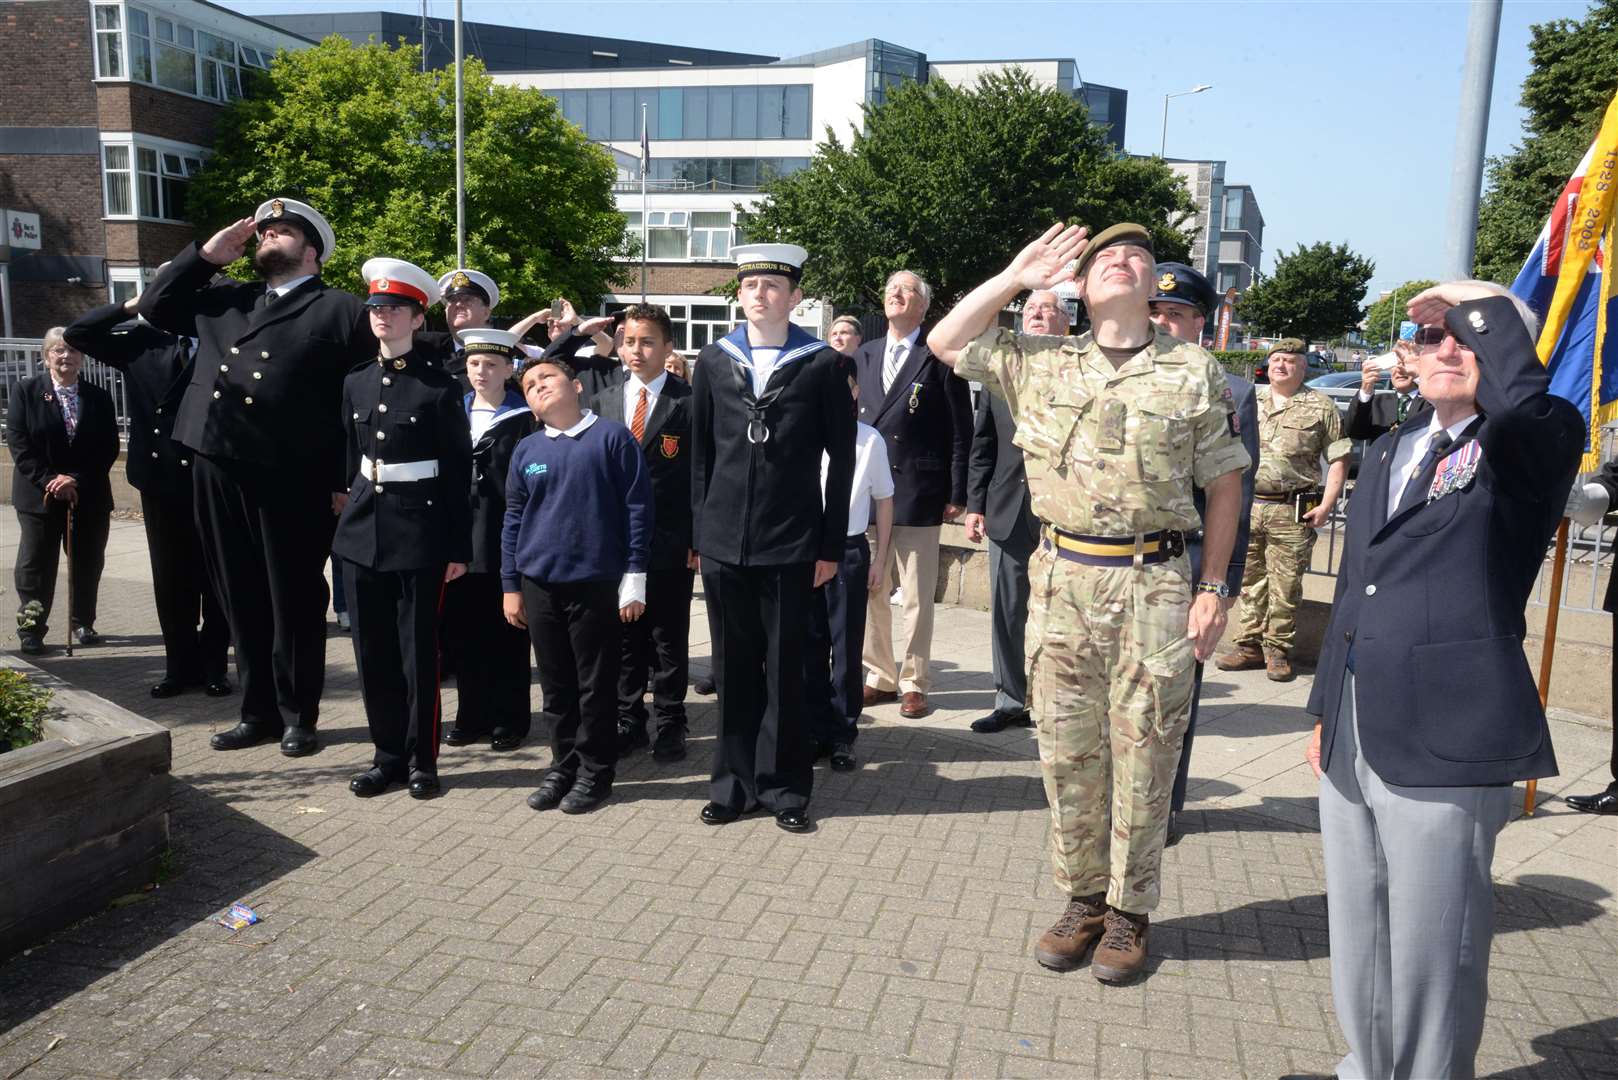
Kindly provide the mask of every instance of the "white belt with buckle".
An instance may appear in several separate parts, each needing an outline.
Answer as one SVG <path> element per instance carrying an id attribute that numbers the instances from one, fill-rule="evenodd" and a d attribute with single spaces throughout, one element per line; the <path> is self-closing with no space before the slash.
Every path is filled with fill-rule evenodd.
<path id="1" fill-rule="evenodd" d="M 439 475 L 439 463 L 437 459 L 406 462 L 384 463 L 362 456 L 360 467 L 361 475 L 369 479 L 374 484 L 418 481 L 435 478 Z"/>

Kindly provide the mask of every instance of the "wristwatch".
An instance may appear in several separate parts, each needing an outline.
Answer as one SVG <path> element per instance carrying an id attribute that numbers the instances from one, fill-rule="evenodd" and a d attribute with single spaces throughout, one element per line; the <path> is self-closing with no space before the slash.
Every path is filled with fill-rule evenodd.
<path id="1" fill-rule="evenodd" d="M 1206 593 L 1214 595 L 1222 599 L 1229 599 L 1231 595 L 1227 582 L 1221 581 L 1201 580 L 1196 583 L 1195 591 L 1199 593 Z"/>

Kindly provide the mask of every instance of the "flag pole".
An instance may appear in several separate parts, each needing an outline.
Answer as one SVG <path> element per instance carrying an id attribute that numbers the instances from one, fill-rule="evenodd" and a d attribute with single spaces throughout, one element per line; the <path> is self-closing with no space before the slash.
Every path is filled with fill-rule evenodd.
<path id="1" fill-rule="evenodd" d="M 1569 536 L 1569 520 L 1564 517 L 1559 523 L 1556 535 L 1549 602 L 1538 682 L 1540 704 L 1543 709 L 1547 704 L 1554 658 L 1558 620 L 1565 573 Z M 1525 816 L 1532 816 L 1535 809 L 1537 790 L 1537 780 L 1529 779 L 1526 784 L 1523 810 Z"/>

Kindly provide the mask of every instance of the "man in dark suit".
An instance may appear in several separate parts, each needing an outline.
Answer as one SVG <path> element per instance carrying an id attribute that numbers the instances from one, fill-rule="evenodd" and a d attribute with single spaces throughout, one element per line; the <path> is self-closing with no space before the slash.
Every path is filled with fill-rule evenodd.
<path id="1" fill-rule="evenodd" d="M 1576 407 L 1549 393 L 1549 376 L 1537 358 L 1528 309 L 1498 286 L 1463 281 L 1434 287 L 1412 298 L 1417 377 L 1433 412 L 1427 424 L 1404 423 L 1369 447 L 1349 510 L 1334 605 L 1307 711 L 1319 717 L 1309 757 L 1322 782 L 1320 804 L 1335 1007 L 1350 1052 L 1336 1072 L 1353 1077 L 1471 1076 L 1483 1030 L 1493 912 L 1491 866 L 1496 836 L 1511 814 L 1514 781 L 1554 775 L 1557 769 L 1545 716 L 1523 649 L 1524 611 L 1579 462 L 1585 427 Z"/>
<path id="2" fill-rule="evenodd" d="M 331 228 L 313 207 L 279 197 L 261 204 L 255 213 L 180 253 L 141 296 L 136 309 L 154 326 L 198 340 L 192 378 L 180 405 L 172 437 L 191 450 L 197 520 L 210 579 L 230 621 L 243 694 L 240 724 L 210 741 L 222 751 L 279 739 L 284 755 L 301 756 L 319 749 L 315 732 L 324 680 L 326 588 L 324 569 L 346 486 L 341 400 L 344 376 L 356 365 L 376 355 L 377 345 L 358 297 L 323 285 L 318 271 L 335 246 Z M 263 282 L 213 281 L 220 269 L 241 257 L 253 235 L 259 236 L 254 261 Z"/>
<path id="3" fill-rule="evenodd" d="M 1614 720 L 1609 768 L 1613 780 L 1602 791 L 1592 794 L 1569 795 L 1564 800 L 1569 807 L 1580 812 L 1613 815 L 1618 813 L 1618 574 L 1610 576 L 1602 607 L 1614 616 L 1613 647 L 1611 651 L 1611 689 Z M 1566 508 L 1567 515 L 1580 525 L 1597 526 L 1610 508 L 1618 502 L 1618 460 L 1606 462 L 1588 482 L 1573 489 Z"/>
<path id="4" fill-rule="evenodd" d="M 150 691 L 154 698 L 167 698 L 199 685 L 212 697 L 230 693 L 227 670 L 231 630 L 208 581 L 194 515 L 192 453 L 171 438 L 180 403 L 191 376 L 191 342 L 134 319 L 135 299 L 124 302 L 94 308 L 65 329 L 67 342 L 96 359 L 123 372 L 130 427 L 126 476 L 139 493 L 152 573 L 155 604 L 165 652 L 165 675 Z"/>
<path id="5" fill-rule="evenodd" d="M 964 510 L 972 431 L 972 408 L 967 384 L 931 355 L 919 331 L 931 301 L 931 286 L 911 271 L 898 271 L 890 276 L 883 291 L 888 330 L 886 337 L 863 344 L 855 355 L 860 391 L 858 419 L 876 429 L 884 439 L 894 482 L 894 520 L 890 553 L 868 600 L 868 625 L 864 649 L 867 706 L 899 697 L 903 717 L 918 718 L 928 713 L 929 668 L 942 522 L 956 519 Z M 904 643 L 902 663 L 895 659 L 888 583 L 896 572 L 903 595 Z"/>
<path id="6" fill-rule="evenodd" d="M 687 724 L 684 702 L 687 689 L 690 611 L 694 582 L 691 515 L 691 388 L 685 381 L 665 371 L 665 361 L 674 352 L 673 326 L 666 312 L 656 305 L 636 305 L 625 310 L 622 353 L 627 363 L 627 380 L 608 386 L 598 394 L 596 408 L 606 419 L 624 422 L 643 451 L 652 490 L 654 531 L 647 566 L 645 611 L 640 618 L 623 626 L 618 687 L 618 735 L 620 756 L 651 744 L 654 760 L 666 762 L 684 759 Z M 657 724 L 655 742 L 647 734 L 648 715 L 644 700 L 649 680 Z"/>
<path id="7" fill-rule="evenodd" d="M 113 402 L 107 391 L 79 377 L 85 356 L 65 339 L 63 327 L 48 330 L 41 344 L 45 370 L 16 384 L 6 415 L 6 442 L 14 462 L 11 501 L 19 521 L 19 544 L 13 577 L 21 612 L 36 603 L 41 609 L 28 626 L 19 618 L 19 640 L 23 653 L 43 653 L 70 506 L 73 512 L 71 625 L 81 645 L 99 641 L 94 625 L 112 507 L 109 472 L 119 453 L 119 435 Z"/>
<path id="8" fill-rule="evenodd" d="M 1389 393 L 1378 393 L 1376 388 L 1385 370 L 1377 364 L 1377 357 L 1366 358 L 1362 366 L 1362 381 L 1359 391 L 1350 403 L 1342 434 L 1349 439 L 1372 441 L 1404 420 L 1420 407 L 1421 399 L 1414 375 L 1402 357 L 1388 373 L 1392 387 Z"/>
<path id="9" fill-rule="evenodd" d="M 1032 726 L 1027 693 L 1024 641 L 1029 595 L 1028 563 L 1038 543 L 1040 525 L 1031 510 L 1022 451 L 1012 441 L 1016 426 L 1004 398 L 985 392 L 978 395 L 968 473 L 967 512 L 963 521 L 969 540 L 989 540 L 992 625 L 992 665 L 997 697 L 991 714 L 973 721 L 970 728 L 978 733 L 995 733 L 1009 726 Z M 1065 336 L 1071 321 L 1062 299 L 1048 289 L 1030 293 L 1022 309 L 1023 333 Z"/>

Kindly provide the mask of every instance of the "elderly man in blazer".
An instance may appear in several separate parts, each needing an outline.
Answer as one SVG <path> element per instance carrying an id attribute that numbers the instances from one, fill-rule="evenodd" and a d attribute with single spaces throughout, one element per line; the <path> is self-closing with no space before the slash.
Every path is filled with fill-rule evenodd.
<path id="1" fill-rule="evenodd" d="M 1429 288 L 1408 303 L 1416 323 L 1417 376 L 1432 410 L 1427 423 L 1402 424 L 1368 448 L 1350 507 L 1335 601 L 1308 710 L 1319 718 L 1310 757 L 1318 774 L 1335 1007 L 1350 1051 L 1337 1068 L 1339 1077 L 1472 1077 L 1484 1021 L 1493 912 L 1491 866 L 1496 836 L 1510 816 L 1514 781 L 1556 774 L 1547 722 L 1523 651 L 1524 609 L 1576 472 L 1585 433 L 1575 406 L 1549 394 L 1549 376 L 1537 358 L 1529 309 L 1496 285 L 1462 281 Z"/>
<path id="2" fill-rule="evenodd" d="M 942 523 L 964 512 L 973 421 L 968 386 L 930 353 L 919 331 L 933 296 L 929 284 L 911 271 L 897 271 L 885 282 L 884 309 L 889 324 L 886 336 L 862 345 L 855 356 L 859 387 L 859 419 L 883 435 L 894 480 L 894 520 L 890 553 L 882 573 L 883 586 L 872 590 L 868 599 L 868 626 L 864 650 L 867 706 L 901 697 L 901 715 L 915 719 L 928 713 L 929 666 Z M 895 660 L 887 584 L 896 569 L 902 591 L 904 614 L 903 665 Z"/>

